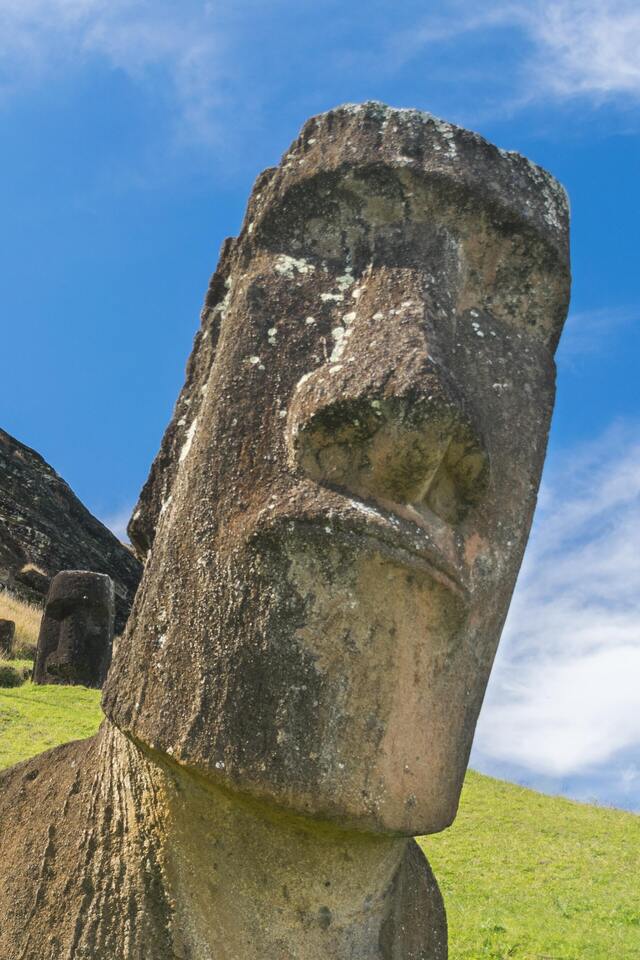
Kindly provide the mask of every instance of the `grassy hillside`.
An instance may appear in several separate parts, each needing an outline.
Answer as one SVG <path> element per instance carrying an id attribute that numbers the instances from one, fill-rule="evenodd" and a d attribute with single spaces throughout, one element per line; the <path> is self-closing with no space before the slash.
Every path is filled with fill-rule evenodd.
<path id="1" fill-rule="evenodd" d="M 100 691 L 73 686 L 35 685 L 29 682 L 19 687 L 0 690 L 0 768 L 8 766 L 70 740 L 88 737 L 96 731 L 101 719 L 100 700 Z"/>
<path id="2" fill-rule="evenodd" d="M 440 883 L 446 901 L 450 927 L 450 960 L 640 960 L 640 816 L 549 797 L 470 772 L 464 790 L 458 817 L 450 831 L 421 841 Z M 100 720 L 99 692 L 77 687 L 36 687 L 28 683 L 16 689 L 0 690 L 0 768 L 67 740 L 88 736 L 96 730 Z"/>
<path id="3" fill-rule="evenodd" d="M 450 927 L 451 960 L 507 960 L 640 960 L 640 816 L 550 797 L 469 771 L 456 821 L 447 832 L 421 841 L 445 896 Z"/>

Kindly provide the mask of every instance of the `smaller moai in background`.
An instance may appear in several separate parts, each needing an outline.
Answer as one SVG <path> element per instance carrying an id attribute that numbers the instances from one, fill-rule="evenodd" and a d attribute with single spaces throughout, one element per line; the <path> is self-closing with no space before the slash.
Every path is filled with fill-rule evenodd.
<path id="1" fill-rule="evenodd" d="M 110 664 L 114 630 L 115 605 L 113 580 L 107 575 L 84 571 L 62 571 L 53 578 L 48 593 L 39 635 L 33 678 L 34 682 L 40 684 L 72 684 L 90 687 L 102 687 Z"/>
<path id="2" fill-rule="evenodd" d="M 0 656 L 8 658 L 12 655 L 15 633 L 15 622 L 10 620 L 0 619 Z"/>

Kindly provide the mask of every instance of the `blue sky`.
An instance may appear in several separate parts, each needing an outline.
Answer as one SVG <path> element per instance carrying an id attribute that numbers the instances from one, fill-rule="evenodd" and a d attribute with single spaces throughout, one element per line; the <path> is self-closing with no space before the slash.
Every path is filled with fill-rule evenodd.
<path id="1" fill-rule="evenodd" d="M 224 236 L 236 233 L 253 179 L 262 168 L 278 161 L 306 117 L 342 102 L 372 99 L 425 109 L 482 133 L 504 148 L 521 151 L 559 176 L 571 195 L 574 286 L 570 318 L 559 351 L 558 399 L 538 516 L 477 735 L 474 765 L 534 786 L 640 810 L 640 363 L 640 291 L 637 236 L 640 211 L 640 8 L 626 0 L 548 0 L 429 3 L 412 0 L 271 0 L 180 0 L 0 0 L 0 158 L 2 355 L 0 425 L 45 455 L 95 513 L 120 532 L 147 472 L 177 395 L 207 282 Z"/>

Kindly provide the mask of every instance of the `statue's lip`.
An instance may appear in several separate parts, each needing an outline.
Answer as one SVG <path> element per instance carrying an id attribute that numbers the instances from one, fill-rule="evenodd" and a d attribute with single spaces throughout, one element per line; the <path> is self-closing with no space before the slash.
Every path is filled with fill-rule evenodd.
<path id="1" fill-rule="evenodd" d="M 382 500 L 365 499 L 343 489 L 324 487 L 324 495 L 318 496 L 318 486 L 303 484 L 297 491 L 298 495 L 280 499 L 277 495 L 272 497 L 268 507 L 260 510 L 257 526 L 252 525 L 251 538 L 290 524 L 352 540 L 367 541 L 403 567 L 425 573 L 467 604 L 471 598 L 467 572 L 458 558 L 459 553 L 455 531 L 450 525 L 426 510 Z M 231 537 L 237 542 L 238 532 Z"/>
<path id="2" fill-rule="evenodd" d="M 363 536 L 390 551 L 402 565 L 426 572 L 435 580 L 465 601 L 469 600 L 469 592 L 463 573 L 453 559 L 449 558 L 423 523 L 400 514 L 388 504 L 381 506 L 349 496 L 344 511 L 330 515 L 336 526 L 358 536 Z"/>
<path id="3" fill-rule="evenodd" d="M 314 510 L 308 502 L 293 509 L 290 502 L 285 510 L 269 509 L 270 521 L 260 526 L 263 530 L 290 523 L 311 527 L 316 531 L 323 530 L 328 536 L 335 535 L 369 542 L 401 566 L 425 573 L 463 601 L 468 602 L 470 593 L 465 574 L 455 554 L 454 533 L 449 526 L 436 518 L 424 518 L 411 508 L 395 504 L 373 502 L 347 493 L 333 490 L 330 503 L 317 504 Z"/>

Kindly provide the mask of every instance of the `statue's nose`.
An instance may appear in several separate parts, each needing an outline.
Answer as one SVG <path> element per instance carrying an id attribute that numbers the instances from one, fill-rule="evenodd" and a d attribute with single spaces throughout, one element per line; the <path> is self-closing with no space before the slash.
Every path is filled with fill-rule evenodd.
<path id="1" fill-rule="evenodd" d="M 317 482 L 347 491 L 361 498 L 426 508 L 450 523 L 456 523 L 484 496 L 488 478 L 488 459 L 482 438 L 456 387 L 431 356 L 424 328 L 424 303 L 413 300 L 413 309 L 387 311 L 385 328 L 376 303 L 359 305 L 360 321 L 354 315 L 348 342 L 334 359 L 303 378 L 296 388 L 289 410 L 287 426 L 290 464 Z"/>
<path id="2" fill-rule="evenodd" d="M 479 439 L 461 410 L 438 395 L 432 393 L 425 396 L 364 396 L 356 400 L 343 399 L 318 404 L 313 412 L 290 424 L 289 442 L 290 454 L 296 466 L 317 482 L 346 490 L 362 498 L 427 508 L 450 523 L 459 522 L 472 505 L 478 502 L 485 490 L 488 472 L 487 458 Z"/>

